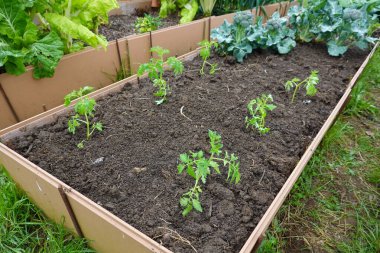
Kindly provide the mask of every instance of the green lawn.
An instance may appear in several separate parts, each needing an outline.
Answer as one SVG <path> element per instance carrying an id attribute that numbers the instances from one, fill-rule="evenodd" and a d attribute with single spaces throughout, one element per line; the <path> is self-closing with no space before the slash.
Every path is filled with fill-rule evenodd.
<path id="1" fill-rule="evenodd" d="M 353 97 L 344 112 L 330 130 L 298 180 L 289 197 L 280 210 L 267 233 L 258 252 L 366 252 L 371 253 L 380 252 L 380 210 L 379 206 L 380 192 L 380 117 L 379 113 L 380 103 L 380 50 L 379 48 L 365 70 L 353 92 Z"/>

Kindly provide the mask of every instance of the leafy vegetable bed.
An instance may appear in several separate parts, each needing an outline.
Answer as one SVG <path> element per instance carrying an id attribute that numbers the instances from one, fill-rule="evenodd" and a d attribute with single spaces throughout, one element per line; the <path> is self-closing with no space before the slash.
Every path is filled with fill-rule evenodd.
<path id="1" fill-rule="evenodd" d="M 135 27 L 135 23 L 136 19 L 140 16 L 139 13 L 134 13 L 132 14 L 123 15 L 119 15 L 109 16 L 109 25 L 104 25 L 99 28 L 99 33 L 105 36 L 109 42 L 110 41 L 122 38 L 132 34 L 136 34 Z M 179 16 L 171 15 L 166 18 L 160 19 L 160 23 L 159 28 L 163 28 L 178 25 L 179 21 Z M 155 12 L 148 13 L 153 17 L 158 17 L 158 13 Z"/>
<path id="2" fill-rule="evenodd" d="M 175 252 L 193 252 L 192 246 L 200 252 L 237 252 L 243 245 L 306 149 L 315 136 L 345 90 L 348 83 L 366 56 L 366 52 L 350 49 L 343 57 L 335 58 L 329 56 L 324 45 L 317 44 L 301 45 L 287 55 L 277 55 L 266 52 L 257 52 L 249 56 L 242 65 L 230 58 L 212 57 L 209 62 L 219 64 L 216 74 L 200 76 L 199 71 L 202 61 L 198 58 L 186 64 L 183 76 L 167 76 L 173 92 L 167 103 L 157 106 L 152 95 L 154 89 L 148 79 L 141 80 L 140 85 L 126 85 L 122 92 L 104 98 L 99 101 L 94 121 L 101 121 L 104 126 L 103 132 L 94 135 L 81 150 L 76 146 L 85 136 L 85 131 L 82 127 L 75 136 L 67 132 L 68 117 L 59 117 L 57 122 L 35 130 L 8 143 L 11 148 L 112 212 L 119 217 Z M 182 210 L 178 200 L 195 182 L 191 177 L 177 174 L 179 155 L 189 151 L 209 150 L 208 129 L 214 130 L 221 134 L 225 150 L 238 156 L 240 162 L 241 182 L 233 186 L 226 182 L 226 171 L 222 169 L 222 175 L 209 174 L 201 196 L 203 212 L 190 212 L 185 218 L 181 214 Z M 246 104 L 262 94 L 271 94 L 277 107 L 267 115 L 266 124 L 271 130 L 265 135 L 246 127 L 244 119 L 248 115 Z M 298 94 L 295 101 L 291 104 L 291 94 L 285 91 L 284 84 L 296 76 L 302 80 L 308 77 L 312 70 L 318 70 L 320 79 L 317 96 L 307 97 L 303 92 Z"/>

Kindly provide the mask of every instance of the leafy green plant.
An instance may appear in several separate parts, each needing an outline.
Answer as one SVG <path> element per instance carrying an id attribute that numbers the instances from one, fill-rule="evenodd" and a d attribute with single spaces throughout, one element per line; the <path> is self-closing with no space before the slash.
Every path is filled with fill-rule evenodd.
<path id="1" fill-rule="evenodd" d="M 178 166 L 178 173 L 181 174 L 186 169 L 188 175 L 194 178 L 195 182 L 194 186 L 187 192 L 182 195 L 180 199 L 180 204 L 183 209 L 182 215 L 186 216 L 194 209 L 199 212 L 202 212 L 203 210 L 200 200 L 200 194 L 202 193 L 201 182 L 205 185 L 207 177 L 211 174 L 212 170 L 221 175 L 220 166 L 228 166 L 227 182 L 238 184 L 240 180 L 241 174 L 240 176 L 238 157 L 233 154 L 230 154 L 226 151 L 223 158 L 222 153 L 223 145 L 221 141 L 221 136 L 216 132 L 209 130 L 208 135 L 210 139 L 210 145 L 211 147 L 209 151 L 210 156 L 207 159 L 203 151 L 185 153 L 180 155 L 180 163 Z"/>
<path id="2" fill-rule="evenodd" d="M 291 26 L 297 30 L 297 39 L 308 42 L 314 39 L 319 42 L 324 41 L 327 45 L 329 54 L 333 56 L 338 56 L 342 55 L 347 51 L 349 47 L 355 46 L 361 49 L 367 49 L 369 44 L 376 42 L 377 39 L 370 37 L 371 27 L 378 22 L 378 16 L 372 12 L 375 6 L 380 6 L 380 1 L 363 1 L 353 2 L 349 4 L 344 1 L 330 0 L 318 0 L 314 1 L 303 1 L 308 4 L 303 7 L 299 7 L 295 6 L 290 9 L 288 14 Z"/>
<path id="3" fill-rule="evenodd" d="M 196 0 L 161 0 L 161 6 L 159 15 L 161 18 L 165 18 L 170 14 L 174 12 L 178 9 L 180 9 L 180 17 L 181 15 L 180 23 L 182 24 L 190 22 L 193 20 L 199 8 L 198 1 Z"/>
<path id="4" fill-rule="evenodd" d="M 287 22 L 288 22 L 286 17 L 280 17 L 279 12 L 275 12 L 269 20 L 268 20 L 265 28 L 266 46 L 273 49 L 277 50 L 281 54 L 286 54 L 290 52 L 296 45 L 295 38 L 295 31 L 291 29 L 287 26 Z"/>
<path id="5" fill-rule="evenodd" d="M 211 38 L 217 40 L 220 46 L 219 52 L 227 54 L 232 54 L 238 62 L 242 62 L 247 55 L 253 52 L 254 49 L 262 48 L 263 49 L 270 48 L 275 50 L 282 54 L 288 53 L 296 46 L 295 37 L 295 32 L 287 26 L 287 19 L 284 17 L 281 18 L 279 12 L 275 12 L 267 22 L 266 26 L 263 25 L 263 18 L 259 16 L 253 24 L 253 15 L 248 12 L 238 12 L 234 17 L 234 21 L 231 25 L 226 21 L 218 28 L 212 30 L 211 34 Z"/>
<path id="6" fill-rule="evenodd" d="M 253 48 L 252 44 L 252 40 L 253 28 L 252 26 L 253 22 L 253 15 L 249 12 L 239 12 L 234 16 L 232 25 L 225 20 L 223 24 L 218 28 L 212 30 L 211 34 L 211 38 L 217 40 L 220 46 L 220 51 L 228 54 L 232 54 L 238 62 L 243 62 L 243 60 L 248 54 L 252 53 Z"/>
<path id="7" fill-rule="evenodd" d="M 68 131 L 73 134 L 75 134 L 77 129 L 81 124 L 85 124 L 86 128 L 86 140 L 89 140 L 95 131 L 101 132 L 103 129 L 103 125 L 99 122 L 95 122 L 91 124 L 91 120 L 94 116 L 96 101 L 93 99 L 85 96 L 94 90 L 94 88 L 87 86 L 84 87 L 77 91 L 73 91 L 64 97 L 64 104 L 66 107 L 70 106 L 71 102 L 76 99 L 79 98 L 77 102 L 74 107 L 75 115 L 71 117 L 71 118 L 68 122 Z M 84 139 L 77 145 L 79 149 L 84 147 Z"/>
<path id="8" fill-rule="evenodd" d="M 56 67 L 64 54 L 79 50 L 86 44 L 94 47 L 101 46 L 106 47 L 107 41 L 100 36 L 96 35 L 98 26 L 108 21 L 108 12 L 112 9 L 118 6 L 116 0 L 95 0 L 91 1 L 77 0 L 64 0 L 56 1 L 34 0 L 0 0 L 0 67 L 5 67 L 7 73 L 15 75 L 20 75 L 26 71 L 25 65 L 33 65 L 34 69 L 33 75 L 36 79 L 53 76 Z M 35 17 L 39 19 L 37 23 L 33 22 Z"/>
<path id="9" fill-rule="evenodd" d="M 213 47 L 216 48 L 218 47 L 218 43 L 214 41 L 211 41 L 205 40 L 201 42 L 198 44 L 202 47 L 200 51 L 200 55 L 203 60 L 203 62 L 202 67 L 200 71 L 201 75 L 204 75 L 204 69 L 207 63 L 211 68 L 209 72 L 212 76 L 214 74 L 218 65 L 216 64 L 218 63 L 211 64 L 213 63 L 208 62 L 208 60 L 211 54 L 211 50 Z"/>
<path id="10" fill-rule="evenodd" d="M 216 0 L 200 0 L 200 3 L 204 16 L 207 17 L 211 16 L 212 12 L 216 2 L 218 1 Z"/>
<path id="11" fill-rule="evenodd" d="M 151 32 L 152 31 L 157 30 L 161 23 L 161 21 L 160 17 L 154 17 L 146 13 L 144 17 L 138 17 L 135 22 L 135 30 L 139 33 Z"/>
<path id="12" fill-rule="evenodd" d="M 247 106 L 248 111 L 250 115 L 250 117 L 247 116 L 245 119 L 246 125 L 247 128 L 251 126 L 252 128 L 256 128 L 261 134 L 265 134 L 269 132 L 270 128 L 266 127 L 265 124 L 265 120 L 267 116 L 267 111 L 271 111 L 275 109 L 277 106 L 273 104 L 270 104 L 270 102 L 273 102 L 273 98 L 271 94 L 267 95 L 262 93 L 261 97 L 259 97 L 250 101 Z"/>
<path id="13" fill-rule="evenodd" d="M 317 92 L 317 90 L 316 86 L 319 82 L 318 71 L 312 70 L 310 76 L 305 79 L 302 81 L 298 78 L 293 78 L 293 79 L 286 82 L 284 86 L 285 86 L 286 91 L 291 91 L 294 87 L 294 91 L 292 97 L 291 103 L 293 103 L 295 99 L 297 92 L 302 86 L 304 87 L 306 91 L 306 95 L 310 96 L 314 96 Z"/>
<path id="14" fill-rule="evenodd" d="M 151 52 L 156 53 L 159 58 L 151 58 L 149 63 L 141 64 L 138 70 L 138 76 L 141 76 L 146 73 L 152 82 L 154 87 L 158 88 L 158 91 L 153 94 L 161 99 L 156 101 L 156 104 L 159 105 L 163 103 L 167 100 L 167 96 L 170 90 L 170 87 L 166 80 L 164 80 L 163 75 L 165 70 L 164 65 L 168 65 L 169 69 L 173 71 L 175 75 L 180 75 L 183 71 L 184 67 L 181 61 L 180 61 L 174 57 L 170 57 L 164 62 L 164 55 L 171 52 L 158 46 L 151 48 Z"/>

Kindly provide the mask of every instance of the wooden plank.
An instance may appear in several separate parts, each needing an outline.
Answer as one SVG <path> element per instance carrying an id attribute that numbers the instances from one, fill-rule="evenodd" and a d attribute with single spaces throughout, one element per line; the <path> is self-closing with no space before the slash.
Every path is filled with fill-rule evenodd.
<path id="1" fill-rule="evenodd" d="M 179 56 L 185 54 L 194 50 L 199 47 L 198 43 L 205 39 L 205 29 L 206 23 L 208 19 L 202 19 L 190 23 L 175 27 L 171 27 L 152 32 L 152 46 L 159 46 L 166 49 L 170 50 L 169 54 L 164 56 L 167 57 L 173 56 Z M 173 38 L 177 38 L 174 41 Z"/>
<path id="2" fill-rule="evenodd" d="M 126 223 L 114 215 L 76 191 L 69 189 L 66 193 L 84 235 L 90 242 L 90 246 L 99 252 L 106 253 L 147 253 L 151 252 L 158 253 L 171 253 L 171 251 L 167 249 L 136 229 Z"/>
<path id="3" fill-rule="evenodd" d="M 127 39 L 130 63 L 131 73 L 134 74 L 137 72 L 139 66 L 144 63 L 149 62 L 151 54 L 150 51 L 151 46 L 150 35 L 148 34 L 144 34 L 140 35 L 136 35 L 128 36 Z"/>
<path id="4" fill-rule="evenodd" d="M 1 87 L 0 88 L 0 129 L 3 129 L 7 127 L 17 123 L 17 120 L 9 104 L 8 103 L 6 98 Z"/>
<path id="5" fill-rule="evenodd" d="M 373 49 L 356 73 L 350 82 L 347 89 L 330 115 L 312 142 L 306 150 L 304 154 L 280 191 L 256 227 L 243 247 L 240 251 L 240 253 L 250 253 L 254 248 L 256 243 L 259 239 L 261 235 L 263 235 L 269 226 L 288 195 L 310 159 L 325 135 L 334 122 L 345 102 L 349 97 L 352 89 L 363 70 L 374 53 L 379 44 L 377 44 Z"/>

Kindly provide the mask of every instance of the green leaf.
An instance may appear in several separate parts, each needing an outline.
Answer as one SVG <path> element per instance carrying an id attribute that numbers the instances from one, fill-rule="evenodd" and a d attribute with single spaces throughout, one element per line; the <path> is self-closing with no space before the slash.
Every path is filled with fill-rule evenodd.
<path id="1" fill-rule="evenodd" d="M 54 32 L 48 33 L 48 35 L 31 45 L 29 53 L 26 56 L 27 61 L 31 63 L 34 67 L 34 72 L 33 74 L 34 78 L 38 79 L 46 77 L 51 77 L 54 75 L 55 69 L 63 55 L 64 46 L 58 35 Z"/>
<path id="2" fill-rule="evenodd" d="M 83 99 L 78 101 L 74 107 L 75 111 L 80 115 L 83 115 L 87 114 L 92 113 L 96 104 L 96 101 L 93 99 L 85 98 Z"/>
<path id="3" fill-rule="evenodd" d="M 52 28 L 60 33 L 61 33 L 74 39 L 78 39 L 84 42 L 93 47 L 98 47 L 99 45 L 106 49 L 107 45 L 107 41 L 103 38 L 95 34 L 86 27 L 86 26 L 76 23 L 65 16 L 60 15 L 55 13 L 47 13 L 43 16 L 49 23 Z"/>
<path id="4" fill-rule="evenodd" d="M 180 204 L 182 207 L 186 207 L 189 203 L 189 198 L 185 197 L 181 197 L 180 200 Z"/>
<path id="5" fill-rule="evenodd" d="M 183 63 L 176 58 L 174 57 L 170 57 L 168 58 L 166 63 L 170 66 L 176 76 L 177 75 L 182 74 L 184 68 Z"/>
<path id="6" fill-rule="evenodd" d="M 200 200 L 194 199 L 192 200 L 192 204 L 195 210 L 197 210 L 199 212 L 203 212 L 203 210 L 200 202 L 198 201 Z"/>
<path id="7" fill-rule="evenodd" d="M 211 162 L 209 163 L 212 168 L 219 174 L 220 174 L 219 166 L 217 162 L 213 161 L 209 161 Z"/>
<path id="8" fill-rule="evenodd" d="M 103 131 L 103 127 L 102 123 L 98 122 L 96 122 L 93 126 L 93 128 L 99 131 L 99 132 Z"/>
<path id="9" fill-rule="evenodd" d="M 182 215 L 185 217 L 186 216 L 192 211 L 193 207 L 192 205 L 189 205 L 183 210 Z"/>
<path id="10" fill-rule="evenodd" d="M 344 54 L 348 49 L 348 47 L 346 46 L 341 45 L 337 45 L 335 41 L 330 41 L 327 43 L 328 49 L 328 53 L 332 56 L 339 56 Z"/>
<path id="11" fill-rule="evenodd" d="M 178 173 L 181 174 L 185 168 L 186 166 L 185 165 L 181 163 L 182 164 L 178 164 L 177 169 L 178 169 Z"/>
<path id="12" fill-rule="evenodd" d="M 191 160 L 188 155 L 189 154 L 183 153 L 185 154 L 180 154 L 180 158 L 181 162 L 185 163 L 186 164 L 190 162 L 191 162 Z"/>
<path id="13" fill-rule="evenodd" d="M 92 30 L 97 30 L 97 27 L 101 24 L 108 24 L 108 14 L 111 10 L 119 7 L 119 6 L 116 0 L 72 0 L 72 11 L 71 11 L 74 15 L 72 16 L 72 20 L 77 23 L 83 25 Z"/>
<path id="14" fill-rule="evenodd" d="M 8 37 L 8 38 L 13 40 L 13 43 L 17 43 L 17 40 L 21 40 L 24 33 L 25 28 L 30 21 L 31 23 L 31 19 L 24 10 L 24 6 L 19 1 L 13 0 L 0 0 L 0 34 Z"/>
<path id="15" fill-rule="evenodd" d="M 195 180 L 196 178 L 196 174 L 192 165 L 188 165 L 187 168 L 187 174 L 194 178 Z"/>

